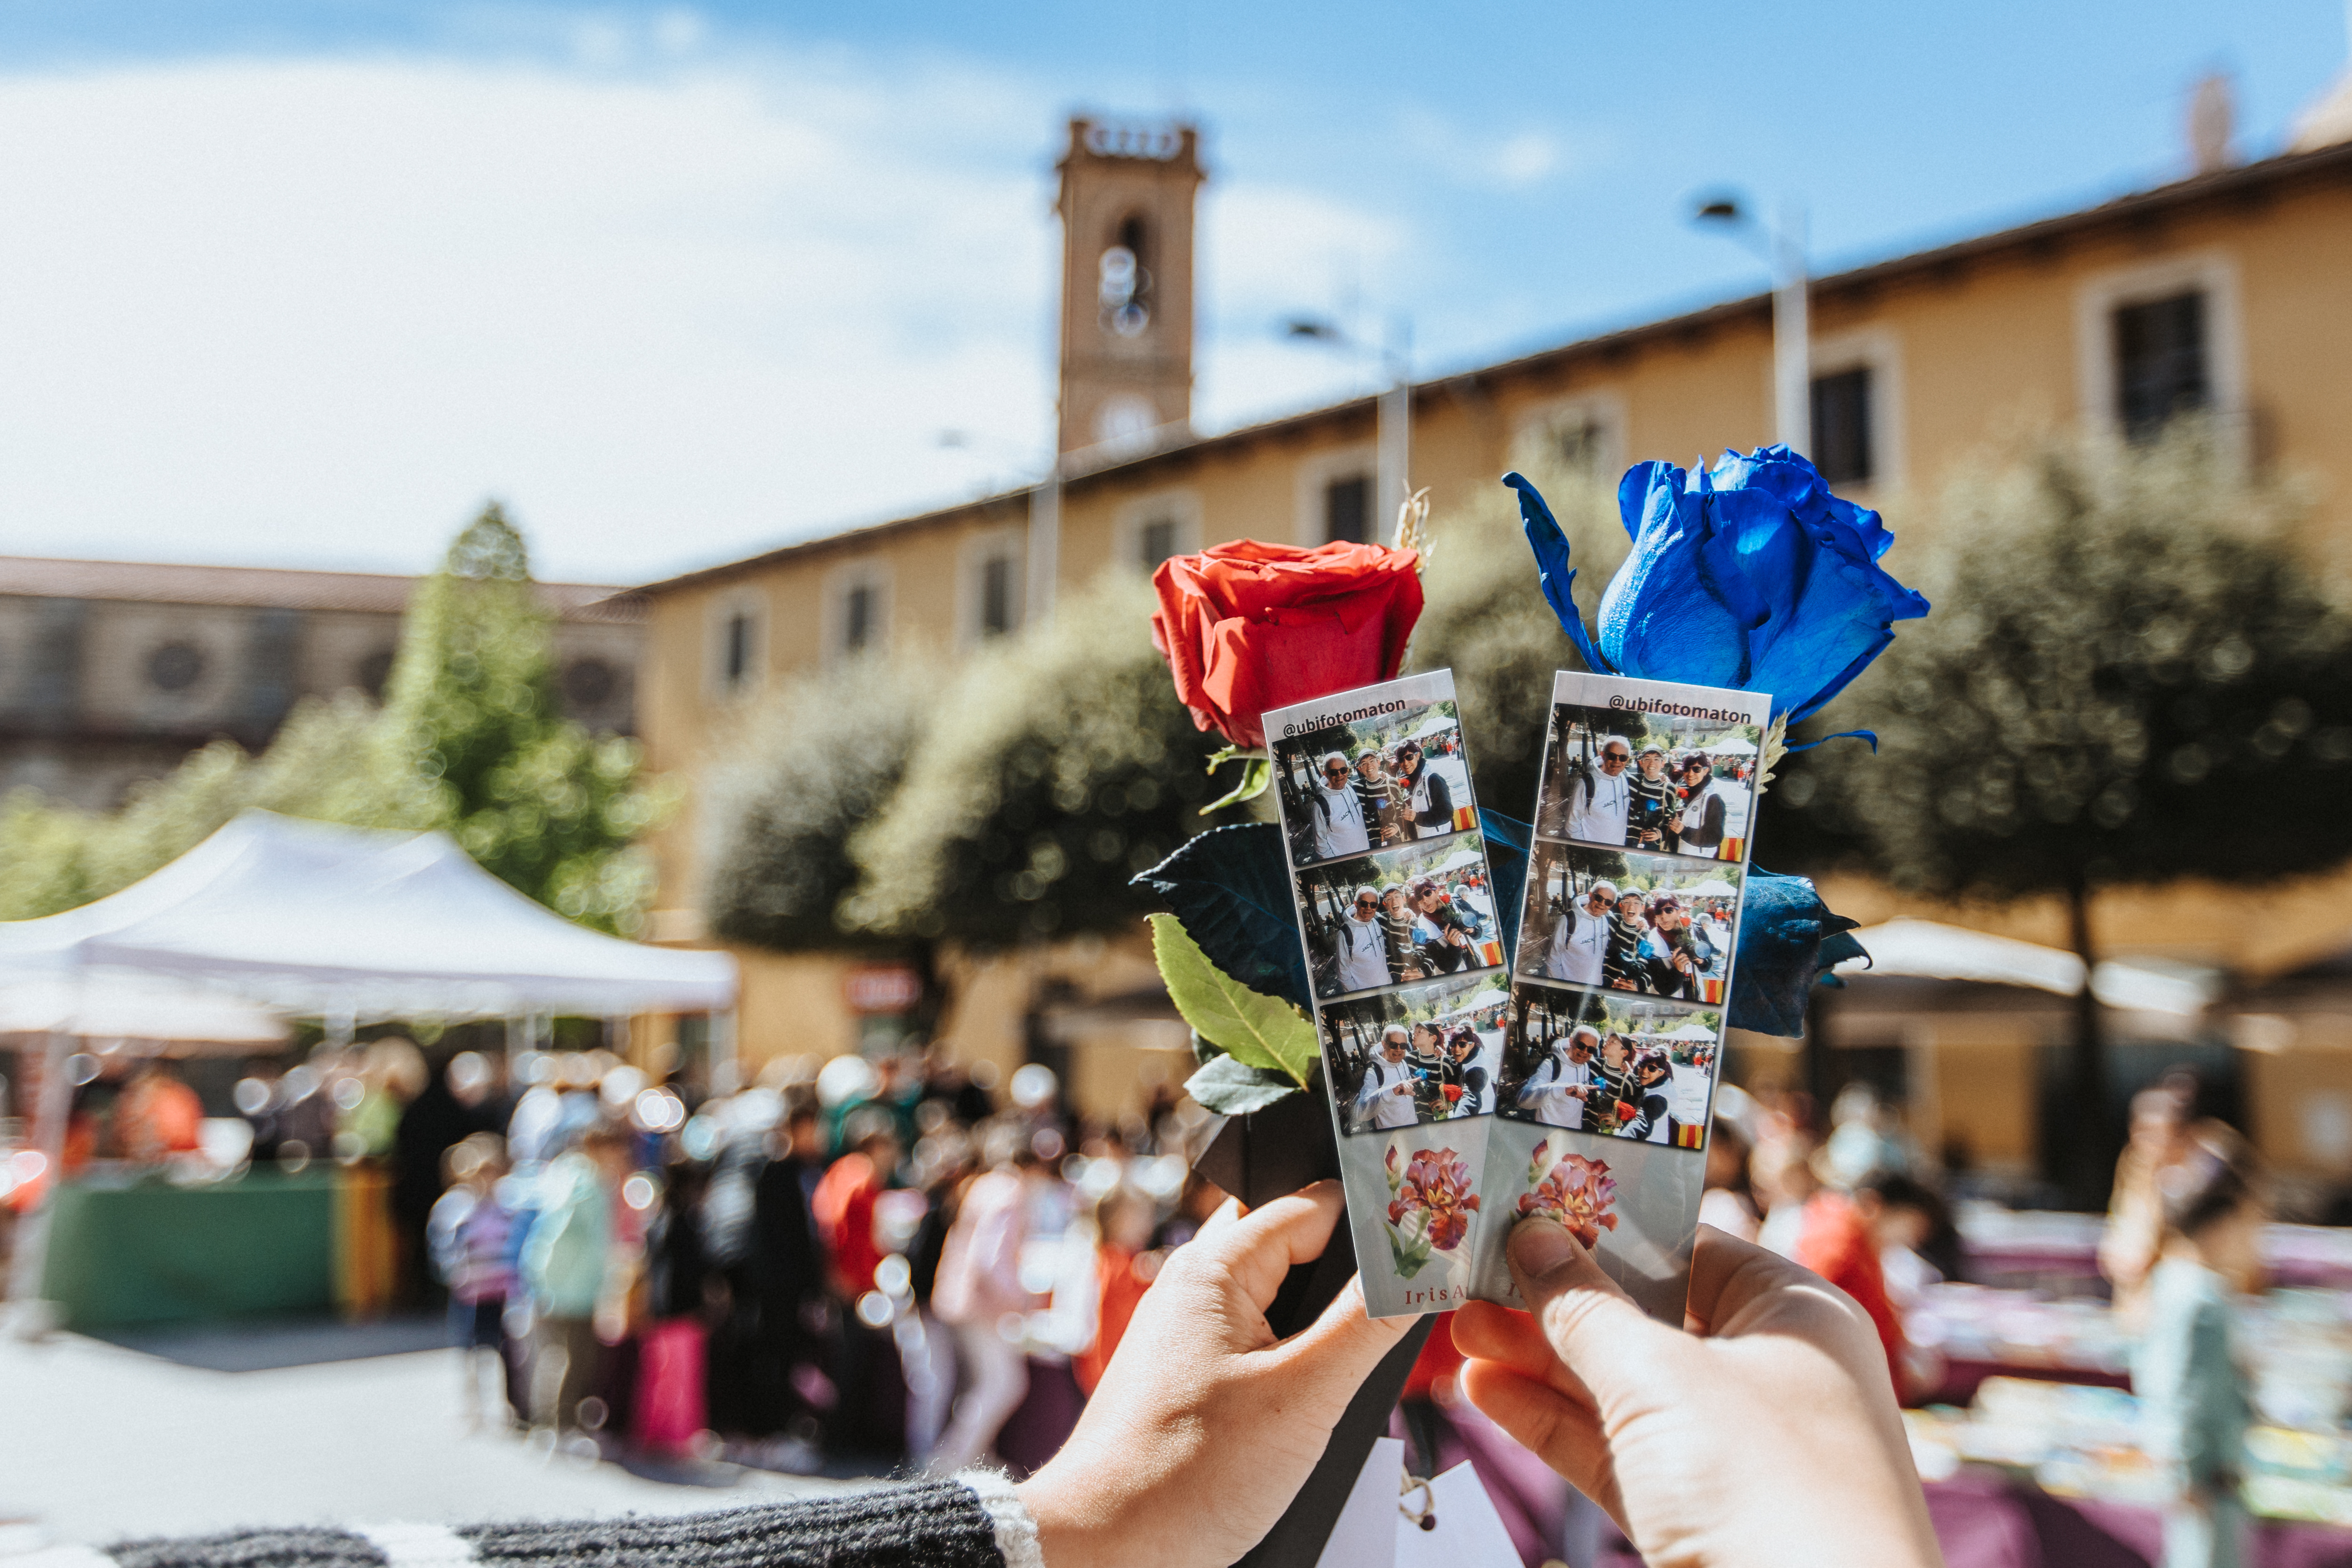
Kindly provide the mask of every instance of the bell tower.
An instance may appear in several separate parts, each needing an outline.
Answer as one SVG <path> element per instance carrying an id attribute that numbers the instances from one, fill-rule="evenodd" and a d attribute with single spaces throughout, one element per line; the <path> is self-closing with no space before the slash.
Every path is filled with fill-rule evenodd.
<path id="1" fill-rule="evenodd" d="M 1198 160 L 1198 127 L 1188 123 L 1143 127 L 1080 118 L 1071 120 L 1068 146 L 1060 163 L 1058 207 L 1065 233 L 1059 363 L 1058 451 L 1065 454 L 1105 443 L 1139 443 L 1162 426 L 1185 425 L 1190 416 L 1193 330 L 1193 216 L 1197 188 L 1205 176 Z"/>

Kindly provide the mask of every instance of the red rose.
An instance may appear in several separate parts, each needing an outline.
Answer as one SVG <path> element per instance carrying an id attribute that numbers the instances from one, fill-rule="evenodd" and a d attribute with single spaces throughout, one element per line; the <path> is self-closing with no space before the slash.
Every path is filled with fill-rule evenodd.
<path id="1" fill-rule="evenodd" d="M 1423 604 L 1416 551 L 1335 542 L 1311 550 L 1244 540 L 1162 562 L 1152 580 L 1160 602 L 1152 621 L 1154 644 L 1170 663 L 1178 693 L 1202 731 L 1216 730 L 1236 746 L 1253 750 L 1265 745 L 1261 715 L 1266 710 L 1395 678 Z"/>

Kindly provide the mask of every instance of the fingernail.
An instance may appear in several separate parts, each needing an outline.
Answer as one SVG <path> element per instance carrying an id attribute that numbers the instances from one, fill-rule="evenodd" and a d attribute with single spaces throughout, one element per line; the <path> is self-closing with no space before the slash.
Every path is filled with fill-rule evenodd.
<path id="1" fill-rule="evenodd" d="M 1564 1227 L 1548 1219 L 1533 1217 L 1519 1222 L 1509 1237 L 1509 1253 L 1523 1273 L 1531 1279 L 1540 1279 L 1558 1270 L 1570 1268 L 1580 1260 L 1581 1249 Z"/>

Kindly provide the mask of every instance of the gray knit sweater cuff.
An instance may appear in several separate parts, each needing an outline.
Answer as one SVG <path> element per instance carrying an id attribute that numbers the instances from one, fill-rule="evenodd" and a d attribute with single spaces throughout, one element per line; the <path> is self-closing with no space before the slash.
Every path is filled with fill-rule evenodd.
<path id="1" fill-rule="evenodd" d="M 596 1568 L 1044 1568 L 1034 1524 L 1004 1476 L 974 1471 L 951 1480 L 927 1480 L 714 1513 L 565 1522 L 519 1522 L 449 1528 L 436 1525 L 387 1525 L 334 1529 L 255 1530 L 201 1538 L 126 1542 L 102 1550 L 59 1546 L 13 1559 L 9 1568 L 575 1568 L 586 1563 Z"/>

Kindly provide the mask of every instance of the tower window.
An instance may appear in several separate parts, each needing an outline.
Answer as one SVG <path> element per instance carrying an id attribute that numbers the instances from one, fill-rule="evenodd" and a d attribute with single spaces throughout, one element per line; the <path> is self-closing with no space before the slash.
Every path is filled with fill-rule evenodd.
<path id="1" fill-rule="evenodd" d="M 1150 325 L 1150 294 L 1151 276 L 1148 263 L 1147 227 L 1140 215 L 1129 215 L 1118 225 L 1112 243 L 1104 249 L 1098 262 L 1098 303 L 1104 329 L 1122 337 L 1137 337 Z"/>
<path id="2" fill-rule="evenodd" d="M 184 641 L 171 641 L 153 649 L 147 661 L 147 674 L 150 684 L 157 690 L 173 693 L 183 692 L 195 685 L 205 673 L 206 661 L 203 651 L 194 644 Z"/>
<path id="3" fill-rule="evenodd" d="M 1868 482 L 1875 474 L 1871 416 L 1872 372 L 1866 365 L 1812 379 L 1811 385 L 1811 458 L 1824 480 L 1832 484 Z"/>
<path id="4" fill-rule="evenodd" d="M 1325 534 L 1328 542 L 1360 543 L 1369 542 L 1371 480 L 1361 474 L 1329 481 L 1325 488 Z"/>
<path id="5" fill-rule="evenodd" d="M 1147 573 L 1153 571 L 1162 563 L 1178 553 L 1179 523 L 1176 519 L 1165 517 L 1149 519 L 1139 526 L 1137 536 L 1140 564 Z"/>
<path id="6" fill-rule="evenodd" d="M 979 626 L 982 637 L 1001 636 L 1012 630 L 1013 624 L 1013 561 L 1005 555 L 995 555 L 985 560 L 982 565 L 979 587 Z"/>
<path id="7" fill-rule="evenodd" d="M 851 586 L 845 593 L 843 603 L 843 648 L 853 653 L 865 650 L 875 639 L 877 629 L 877 591 L 871 584 L 861 584 Z"/>
<path id="8" fill-rule="evenodd" d="M 2150 439 L 2176 414 L 2206 406 L 2210 400 L 2207 350 L 2205 296 L 2200 289 L 2121 307 L 2113 315 L 2118 416 L 2127 437 L 2135 440 Z"/>

